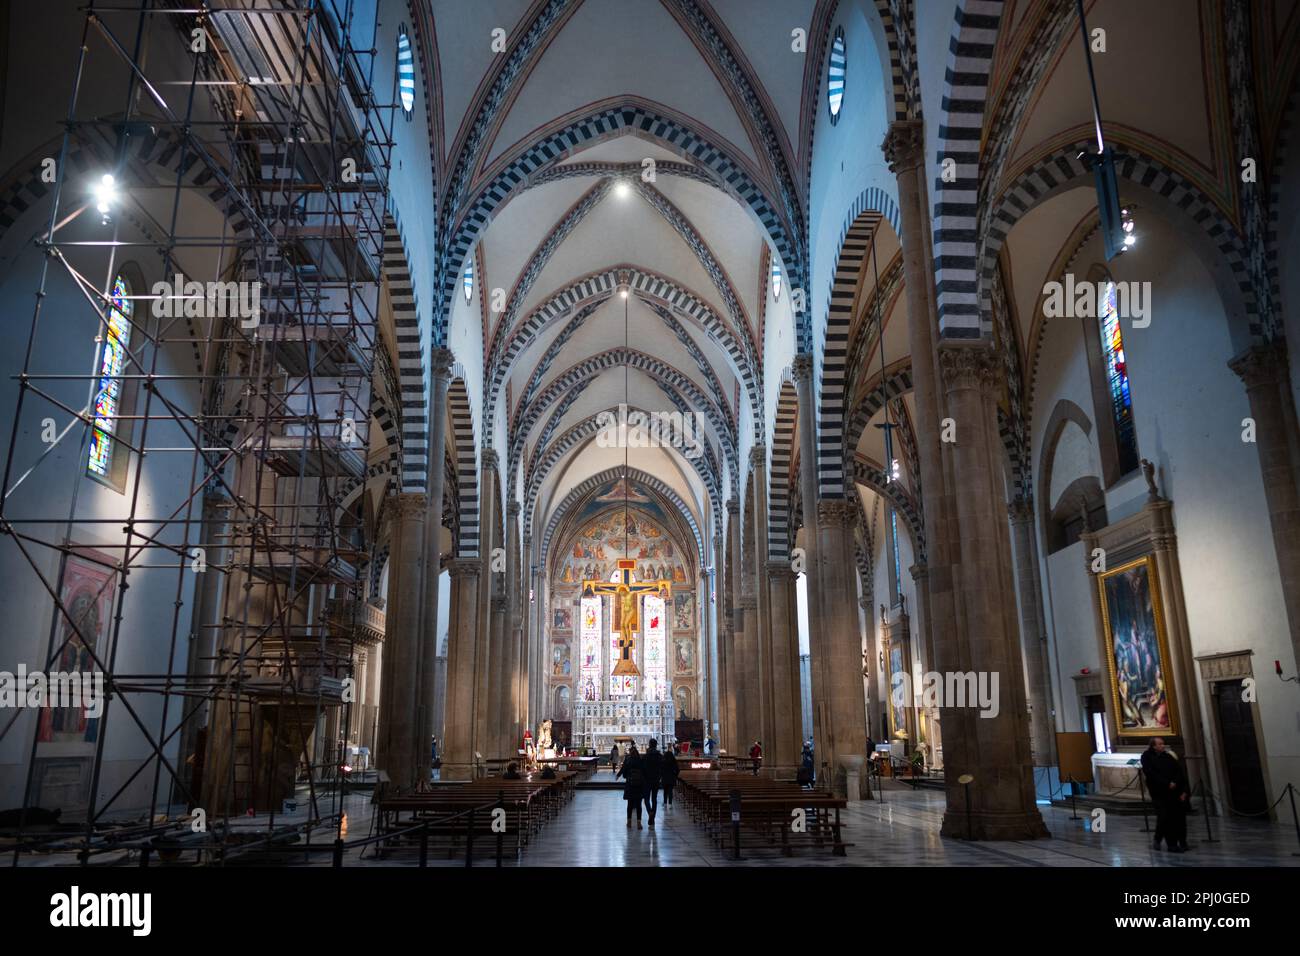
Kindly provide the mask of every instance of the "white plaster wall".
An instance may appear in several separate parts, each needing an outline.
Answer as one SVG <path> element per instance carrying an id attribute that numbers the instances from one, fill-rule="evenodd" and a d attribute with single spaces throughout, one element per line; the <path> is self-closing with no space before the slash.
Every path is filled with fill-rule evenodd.
<path id="1" fill-rule="evenodd" d="M 1254 673 L 1261 686 L 1258 711 L 1266 746 L 1270 790 L 1274 795 L 1300 772 L 1300 716 L 1294 696 L 1273 689 L 1272 660 L 1292 657 L 1256 448 L 1241 440 L 1241 422 L 1250 412 L 1242 384 L 1225 364 L 1233 353 L 1224 313 L 1208 271 L 1182 241 L 1176 229 L 1155 216 L 1144 217 L 1138 247 L 1109 265 L 1116 281 L 1151 281 L 1153 301 L 1151 325 L 1142 330 L 1123 323 L 1140 456 L 1153 460 L 1161 493 L 1172 499 L 1193 655 L 1253 650 Z M 1078 707 L 1068 676 L 1083 666 L 1102 669 L 1081 544 L 1042 558 L 1056 666 L 1064 685 L 1060 706 L 1067 717 L 1067 729 L 1077 729 Z M 1091 415 L 1085 349 L 1100 348 L 1095 341 L 1085 341 L 1078 320 L 1058 319 L 1048 325 L 1039 359 L 1031 431 L 1037 464 L 1047 418 L 1058 398 L 1068 397 Z M 1140 476 L 1126 479 L 1107 492 L 1108 513 L 1112 523 L 1140 508 L 1147 492 Z M 1076 276 L 1102 257 L 1094 239 L 1076 260 Z M 1184 719 L 1198 717 L 1207 730 L 1212 726 L 1208 713 L 1179 702 Z"/>

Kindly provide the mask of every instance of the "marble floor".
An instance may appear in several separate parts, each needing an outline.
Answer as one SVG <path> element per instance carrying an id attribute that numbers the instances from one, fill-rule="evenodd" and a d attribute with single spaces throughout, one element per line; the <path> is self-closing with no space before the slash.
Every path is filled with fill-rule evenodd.
<path id="1" fill-rule="evenodd" d="M 1206 842 L 1203 817 L 1189 818 L 1190 852 L 1181 855 L 1153 850 L 1141 816 L 1109 816 L 1105 833 L 1092 833 L 1085 812 L 1072 821 L 1070 809 L 1039 807 L 1053 838 L 1040 841 L 973 843 L 939 837 L 943 811 L 942 792 L 887 789 L 884 799 L 858 803 L 844 811 L 845 841 L 852 843 L 845 857 L 834 857 L 827 851 L 800 850 L 789 859 L 774 851 L 746 851 L 746 858 L 736 862 L 716 850 L 681 808 L 660 809 L 654 829 L 626 829 L 625 805 L 618 791 L 579 791 L 571 803 L 535 837 L 520 859 L 504 864 L 531 867 L 592 866 L 606 867 L 821 866 L 957 866 L 1112 867 L 1300 866 L 1300 843 L 1290 820 L 1271 823 L 1212 818 L 1213 842 Z M 366 864 L 413 865 L 413 858 L 355 862 Z M 464 865 L 462 860 L 431 860 L 431 865 Z M 494 859 L 483 858 L 475 865 L 494 866 Z"/>
<path id="2" fill-rule="evenodd" d="M 505 866 L 544 867 L 593 866 L 599 867 L 940 866 L 1115 867 L 1300 866 L 1300 844 L 1290 817 L 1277 822 L 1211 819 L 1214 841 L 1206 840 L 1204 817 L 1189 818 L 1190 852 L 1180 855 L 1153 850 L 1141 816 L 1109 815 L 1106 833 L 1091 832 L 1085 810 L 1073 821 L 1069 809 L 1039 806 L 1053 838 L 1040 841 L 973 843 L 939 837 L 943 810 L 943 793 L 899 787 L 885 790 L 885 799 L 856 803 L 843 812 L 844 840 L 852 844 L 843 858 L 825 851 L 801 850 L 789 859 L 772 850 L 748 851 L 740 862 L 717 850 L 681 808 L 660 809 L 655 829 L 627 829 L 622 794 L 616 790 L 581 790 L 533 840 L 518 859 L 507 858 Z M 372 825 L 370 795 L 356 792 L 345 799 L 349 841 L 366 838 Z M 372 850 L 350 850 L 345 857 L 344 866 L 417 866 L 415 851 L 400 851 L 378 860 Z M 272 863 L 329 867 L 329 852 L 305 854 L 288 851 Z M 20 865 L 65 865 L 75 863 L 73 855 L 59 852 L 26 858 Z M 134 855 L 111 853 L 95 858 L 96 865 L 131 865 Z M 431 852 L 429 866 L 464 867 L 463 855 L 449 860 L 444 853 Z M 495 866 L 492 843 L 478 845 L 475 866 Z M 333 831 L 315 834 L 312 843 L 329 845 Z M 276 817 L 278 824 L 306 814 L 302 805 L 296 814 Z M 256 830 L 260 821 L 250 817 L 244 825 Z"/>

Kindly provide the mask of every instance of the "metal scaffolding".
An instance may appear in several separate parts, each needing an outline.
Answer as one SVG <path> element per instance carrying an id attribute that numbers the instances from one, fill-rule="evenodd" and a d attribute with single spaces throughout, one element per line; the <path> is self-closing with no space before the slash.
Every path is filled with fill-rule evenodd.
<path id="1" fill-rule="evenodd" d="M 377 633 L 365 602 L 371 543 L 364 511 L 372 383 L 391 376 L 380 339 L 381 258 L 398 87 L 397 72 L 383 77 L 384 103 L 375 96 L 377 5 L 350 0 L 227 0 L 223 5 L 156 0 L 113 6 L 91 2 L 86 12 L 48 219 L 36 242 L 44 252 L 4 467 L 0 546 L 22 554 L 52 611 L 44 671 L 75 661 L 102 674 L 108 700 L 98 721 L 85 827 L 56 841 L 19 837 L 19 845 L 74 848 L 85 862 L 103 850 L 181 845 L 221 861 L 252 847 L 320 832 L 332 840 L 342 818 L 344 745 L 350 735 L 356 652 Z M 138 674 L 118 665 L 119 650 L 146 610 L 129 586 L 143 572 L 176 577 L 167 669 Z M 61 270 L 99 319 L 92 363 L 83 375 L 55 367 L 40 340 L 67 335 L 46 302 L 47 286 Z M 53 466 L 66 467 L 68 446 L 80 442 L 78 493 L 56 514 L 23 513 L 10 498 Z M 100 794 L 106 739 L 118 724 L 131 725 L 150 753 L 112 794 Z M 171 295 L 114 285 L 123 258 L 149 254 L 169 279 L 187 262 L 210 264 L 207 276 L 185 275 Z M 112 616 L 96 634 L 84 604 L 70 607 L 64 581 L 70 561 L 100 568 Z M 120 113 L 84 108 L 88 66 L 102 58 L 124 75 Z M 95 480 L 118 481 L 121 509 L 101 518 L 80 513 L 77 497 Z M 141 774 L 154 781 L 146 820 L 123 826 L 119 799 Z M 154 482 L 173 482 L 182 458 L 189 468 L 181 506 L 155 511 Z M 311 794 L 307 820 L 286 825 L 275 816 L 304 775 Z M 51 416 L 59 423 L 56 441 L 34 452 L 30 438 Z M 25 794 L 31 798 L 41 732 L 33 719 Z M 89 526 L 119 542 L 106 562 L 102 544 L 92 548 L 80 533 Z M 84 170 L 107 173 L 98 200 L 83 198 Z M 171 372 L 165 357 L 190 347 L 194 373 Z M 86 402 L 78 408 L 60 395 L 69 379 L 84 383 Z M 148 719 L 136 704 L 148 694 L 161 698 L 160 720 Z M 113 468 L 99 476 L 86 469 L 96 448 Z M 174 810 L 203 808 L 206 831 Z M 105 274 L 92 277 L 83 262 L 106 256 Z M 99 239 L 73 236 L 100 215 Z M 51 550 L 59 556 L 57 577 L 43 570 Z M 0 737 L 18 725 L 18 712 L 0 722 Z M 168 75 L 178 62 L 190 65 L 189 76 Z"/>

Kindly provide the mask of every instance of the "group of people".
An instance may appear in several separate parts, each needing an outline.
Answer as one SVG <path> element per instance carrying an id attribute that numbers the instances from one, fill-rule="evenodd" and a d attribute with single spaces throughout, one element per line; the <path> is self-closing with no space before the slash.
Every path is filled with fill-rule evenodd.
<path id="1" fill-rule="evenodd" d="M 624 778 L 623 798 L 627 804 L 627 828 L 632 828 L 632 819 L 635 812 L 637 829 L 642 829 L 642 810 L 643 804 L 648 814 L 648 826 L 654 828 L 658 799 L 658 792 L 662 787 L 664 804 L 672 807 L 674 788 L 680 772 L 675 754 L 669 749 L 661 752 L 655 739 L 651 738 L 643 755 L 633 743 L 615 774 L 615 779 Z M 611 767 L 617 763 L 618 749 L 615 745 L 611 750 Z"/>

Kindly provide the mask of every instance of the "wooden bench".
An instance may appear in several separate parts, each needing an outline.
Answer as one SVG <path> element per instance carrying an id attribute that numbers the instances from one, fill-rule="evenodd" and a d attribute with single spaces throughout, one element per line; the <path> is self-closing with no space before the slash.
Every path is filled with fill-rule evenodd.
<path id="1" fill-rule="evenodd" d="M 829 849 L 834 855 L 844 856 L 849 843 L 844 842 L 840 811 L 848 806 L 844 798 L 817 791 L 809 791 L 790 783 L 761 778 L 735 771 L 684 771 L 679 779 L 685 804 L 693 820 L 707 831 L 716 848 L 721 850 L 734 845 L 735 832 L 731 818 L 731 794 L 737 791 L 740 799 L 740 847 L 777 848 L 788 857 L 798 845 Z M 797 832 L 793 828 L 795 811 L 804 811 L 803 829 Z"/>

